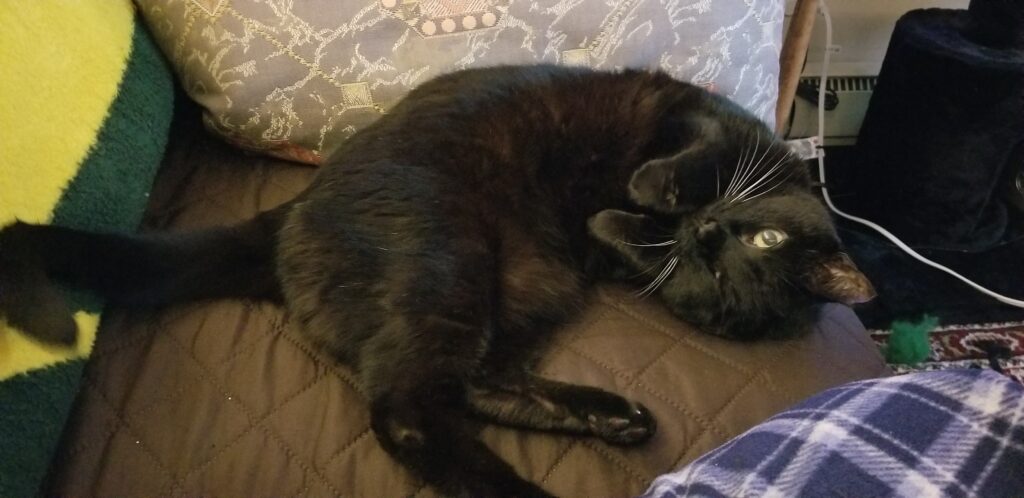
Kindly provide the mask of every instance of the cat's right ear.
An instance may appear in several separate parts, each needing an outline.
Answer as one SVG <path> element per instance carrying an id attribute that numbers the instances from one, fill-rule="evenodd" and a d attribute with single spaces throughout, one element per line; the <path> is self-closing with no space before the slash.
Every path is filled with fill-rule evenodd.
<path id="1" fill-rule="evenodd" d="M 643 262 L 641 251 L 643 247 L 636 245 L 648 231 L 653 221 L 650 217 L 638 214 L 634 214 L 612 209 L 601 211 L 588 219 L 588 230 L 593 237 L 600 242 L 614 249 L 629 260 L 638 265 Z"/>

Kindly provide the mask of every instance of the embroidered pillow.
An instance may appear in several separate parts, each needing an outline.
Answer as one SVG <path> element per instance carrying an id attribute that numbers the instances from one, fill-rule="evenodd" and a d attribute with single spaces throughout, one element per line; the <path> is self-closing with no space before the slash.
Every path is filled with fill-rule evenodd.
<path id="1" fill-rule="evenodd" d="M 374 120 L 416 85 L 438 74 L 462 68 L 503 64 L 550 63 L 582 65 L 606 69 L 629 67 L 656 68 L 727 95 L 772 125 L 774 114 L 783 13 L 783 0 L 417 0 L 297 0 L 293 1 L 171 0 L 135 0 L 177 73 L 187 93 L 205 108 L 205 125 L 237 145 L 316 165 L 350 135 Z"/>

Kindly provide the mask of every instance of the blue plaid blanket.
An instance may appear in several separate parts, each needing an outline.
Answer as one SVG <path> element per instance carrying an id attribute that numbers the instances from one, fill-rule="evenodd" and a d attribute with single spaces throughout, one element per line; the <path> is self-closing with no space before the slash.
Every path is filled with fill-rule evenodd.
<path id="1" fill-rule="evenodd" d="M 757 426 L 678 471 L 657 478 L 643 497 L 873 497 L 1024 497 L 1024 387 L 989 370 L 952 370 L 914 374 L 852 383 L 823 392 Z"/>

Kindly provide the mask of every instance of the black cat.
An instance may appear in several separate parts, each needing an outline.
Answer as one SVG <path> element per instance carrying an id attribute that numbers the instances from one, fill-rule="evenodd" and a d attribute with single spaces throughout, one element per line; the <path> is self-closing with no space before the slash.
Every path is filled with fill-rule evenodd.
<path id="1" fill-rule="evenodd" d="M 658 73 L 635 71 L 609 73 L 545 66 L 469 70 L 440 77 L 419 87 L 381 119 L 346 142 L 305 192 L 290 202 L 239 226 L 180 235 L 92 234 L 64 228 L 13 224 L 0 233 L 0 308 L 10 323 L 46 341 L 71 342 L 76 334 L 71 316 L 49 279 L 93 290 L 119 304 L 154 305 L 206 298 L 245 297 L 282 300 L 305 335 L 354 370 L 370 397 L 373 429 L 383 447 L 410 470 L 446 494 L 470 497 L 547 495 L 487 449 L 464 424 L 469 415 L 505 425 L 597 436 L 612 444 L 636 444 L 652 436 L 656 423 L 645 407 L 600 389 L 566 384 L 533 376 L 530 368 L 554 328 L 571 319 L 581 305 L 586 287 L 597 279 L 627 278 L 646 286 L 640 294 L 656 294 L 680 317 L 716 335 L 746 340 L 792 336 L 808 329 L 818 301 L 860 302 L 872 296 L 871 286 L 845 255 L 803 164 L 758 120 L 725 99 Z"/>

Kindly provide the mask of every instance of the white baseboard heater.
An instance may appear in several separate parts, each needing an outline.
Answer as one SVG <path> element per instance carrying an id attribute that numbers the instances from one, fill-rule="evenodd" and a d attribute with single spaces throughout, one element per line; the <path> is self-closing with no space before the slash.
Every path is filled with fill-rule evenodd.
<path id="1" fill-rule="evenodd" d="M 873 91 L 877 82 L 877 76 L 829 76 L 827 89 L 833 92 L 838 101 L 833 109 L 826 110 L 825 123 L 825 136 L 827 145 L 851 145 L 855 143 Z M 787 138 L 801 138 L 817 135 L 817 90 L 820 80 L 817 76 L 800 78 L 801 90 L 812 88 L 814 91 L 799 91 L 795 101 L 790 128 L 787 133 Z"/>

